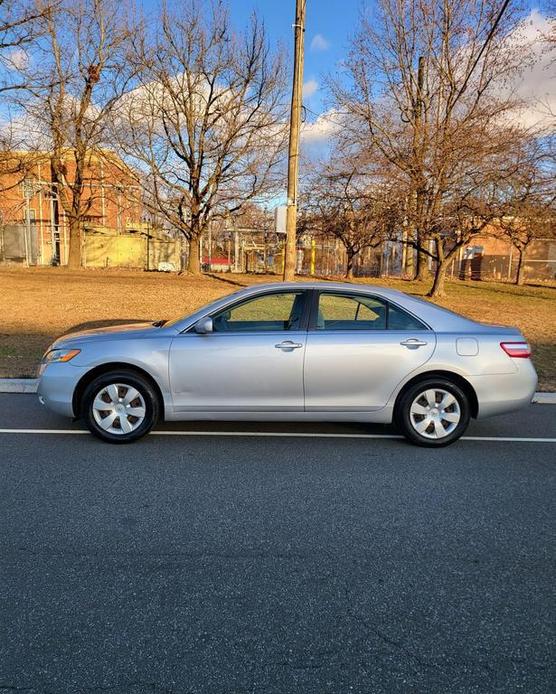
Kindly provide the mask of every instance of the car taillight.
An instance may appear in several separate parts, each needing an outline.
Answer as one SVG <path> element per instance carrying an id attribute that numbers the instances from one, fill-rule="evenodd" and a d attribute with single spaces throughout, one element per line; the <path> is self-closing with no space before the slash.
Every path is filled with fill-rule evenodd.
<path id="1" fill-rule="evenodd" d="M 501 342 L 500 345 L 506 354 L 513 358 L 529 358 L 531 355 L 531 350 L 527 342 Z"/>

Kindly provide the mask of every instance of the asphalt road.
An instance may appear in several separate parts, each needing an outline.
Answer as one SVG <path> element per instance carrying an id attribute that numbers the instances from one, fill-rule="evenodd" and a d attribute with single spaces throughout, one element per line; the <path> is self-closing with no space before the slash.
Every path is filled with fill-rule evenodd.
<path id="1" fill-rule="evenodd" d="M 389 694 L 550 693 L 555 691 L 555 493 L 556 443 L 502 439 L 556 437 L 556 406 L 538 405 L 521 414 L 474 424 L 468 434 L 497 440 L 466 440 L 444 450 L 417 449 L 395 438 L 351 438 L 361 434 L 395 435 L 389 427 L 189 424 L 161 427 L 161 431 L 202 432 L 206 435 L 151 436 L 131 446 L 108 446 L 85 434 L 0 433 L 0 693 L 235 694 Z M 79 429 L 43 411 L 32 395 L 0 395 L 0 429 Z M 281 433 L 285 436 L 229 436 L 210 432 Z M 322 433 L 345 434 L 342 438 L 321 437 Z"/>

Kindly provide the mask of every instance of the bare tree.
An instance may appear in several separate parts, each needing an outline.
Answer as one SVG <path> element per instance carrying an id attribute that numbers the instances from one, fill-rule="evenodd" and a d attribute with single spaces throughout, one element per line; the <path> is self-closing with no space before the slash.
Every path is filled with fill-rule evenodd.
<path id="1" fill-rule="evenodd" d="M 518 260 L 515 279 L 516 285 L 523 285 L 525 281 L 525 255 L 535 241 L 552 239 L 556 238 L 556 192 L 554 184 L 554 163 L 549 143 L 542 140 L 527 148 L 528 158 L 522 162 L 515 175 L 508 180 L 504 196 L 503 212 L 496 224 L 496 228 L 508 238 L 518 252 Z"/>
<path id="2" fill-rule="evenodd" d="M 543 240 L 554 238 L 554 228 L 556 217 L 556 212 L 544 206 L 538 207 L 530 203 L 526 204 L 517 204 L 513 215 L 501 218 L 500 227 L 504 234 L 508 237 L 518 253 L 518 259 L 515 278 L 515 284 L 520 286 L 525 284 L 526 279 L 525 270 L 525 256 L 534 241 Z"/>
<path id="3" fill-rule="evenodd" d="M 337 150 L 332 156 L 328 164 L 319 166 L 317 171 L 307 184 L 311 192 L 306 196 L 309 213 L 300 226 L 302 230 L 306 228 L 326 236 L 338 239 L 344 247 L 346 254 L 346 278 L 353 278 L 355 260 L 363 250 L 380 246 L 386 240 L 391 238 L 399 220 L 399 210 L 395 203 L 395 199 L 384 186 L 369 184 L 368 172 L 363 173 L 357 169 L 357 161 L 350 161 L 348 154 L 341 155 Z"/>
<path id="4" fill-rule="evenodd" d="M 25 174 L 31 158 L 28 153 L 23 154 L 21 150 L 25 145 L 22 140 L 21 130 L 12 122 L 17 119 L 17 100 L 20 95 L 30 85 L 26 69 L 30 54 L 40 35 L 41 22 L 52 9 L 52 4 L 44 3 L 36 3 L 31 0 L 0 0 L 0 165 L 4 181 L 9 180 L 8 187 L 18 185 Z"/>
<path id="5" fill-rule="evenodd" d="M 548 49 L 553 53 L 556 49 L 556 0 L 547 0 L 545 7 L 548 23 L 549 25 L 544 37 Z M 556 57 L 552 59 L 556 61 Z"/>
<path id="6" fill-rule="evenodd" d="M 27 51 L 36 40 L 40 30 L 40 21 L 51 9 L 52 5 L 36 3 L 31 0 L 0 0 L 0 96 L 5 97 L 6 92 L 22 89 L 26 86 L 26 81 L 22 79 L 22 73 L 21 69 L 27 60 Z"/>
<path id="7" fill-rule="evenodd" d="M 109 151 L 110 139 L 107 133 L 108 118 L 118 101 L 129 87 L 132 73 L 126 52 L 128 39 L 131 31 L 125 9 L 117 0 L 60 0 L 59 4 L 42 18 L 44 36 L 35 55 L 34 75 L 30 89 L 32 97 L 21 103 L 36 131 L 33 135 L 43 137 L 49 152 L 52 185 L 69 227 L 68 267 L 74 269 L 80 267 L 83 225 L 91 208 L 98 199 L 102 176 L 102 159 L 105 153 L 113 160 L 113 153 Z"/>
<path id="8" fill-rule="evenodd" d="M 361 31 L 353 42 L 348 69 L 351 87 L 335 83 L 334 90 L 338 108 L 350 116 L 346 137 L 358 142 L 362 151 L 378 152 L 406 195 L 406 212 L 409 230 L 406 243 L 418 251 L 418 276 L 425 277 L 427 256 L 433 258 L 436 277 L 430 295 L 441 296 L 444 292 L 444 278 L 447 266 L 458 248 L 487 224 L 490 213 L 488 205 L 494 198 L 493 189 L 498 179 L 511 173 L 504 164 L 505 147 L 512 148 L 520 129 L 510 126 L 508 117 L 518 104 L 506 83 L 515 73 L 522 58 L 516 48 L 509 50 L 506 37 L 517 22 L 516 16 L 503 0 L 379 0 L 377 16 L 363 16 Z"/>
<path id="9" fill-rule="evenodd" d="M 450 188 L 428 223 L 427 232 L 428 246 L 422 250 L 431 258 L 434 269 L 434 277 L 429 296 L 437 297 L 445 294 L 444 285 L 448 268 L 461 248 L 470 244 L 475 236 L 488 232 L 489 228 L 497 224 L 505 210 L 508 182 L 517 175 L 524 162 L 522 134 L 514 128 L 492 127 L 488 122 L 484 125 L 486 132 L 477 131 L 475 143 L 468 141 L 465 152 L 464 168 L 460 166 L 458 176 L 452 175 Z"/>
<path id="10" fill-rule="evenodd" d="M 145 202 L 159 212 L 170 226 L 178 230 L 189 243 L 188 272 L 200 272 L 199 240 L 211 219 L 238 212 L 246 203 L 260 199 L 274 189 L 283 172 L 280 166 L 285 139 L 282 62 L 280 54 L 270 50 L 263 27 L 254 16 L 243 34 L 234 34 L 227 10 L 221 2 L 214 2 L 208 9 L 195 2 L 189 2 L 174 12 L 163 10 L 159 30 L 152 47 L 146 38 L 135 42 L 135 59 L 140 67 L 140 86 L 119 110 L 116 130 L 122 137 L 122 146 L 136 166 L 147 173 L 149 194 Z"/>

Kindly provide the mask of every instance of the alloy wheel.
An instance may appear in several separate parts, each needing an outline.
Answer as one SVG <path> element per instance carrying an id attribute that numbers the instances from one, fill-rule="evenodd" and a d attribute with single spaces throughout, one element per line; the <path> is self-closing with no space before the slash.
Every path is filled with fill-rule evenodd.
<path id="1" fill-rule="evenodd" d="M 122 383 L 114 383 L 102 387 L 96 395 L 92 403 L 92 414 L 99 427 L 108 433 L 123 436 L 136 430 L 144 421 L 146 414 L 146 407 L 144 398 L 136 388 L 128 384 Z"/>
<path id="2" fill-rule="evenodd" d="M 409 418 L 413 429 L 421 436 L 431 439 L 442 439 L 451 434 L 457 427 L 461 419 L 461 409 L 457 399 L 453 394 L 446 390 L 438 388 L 430 388 L 423 391 L 415 397 L 410 407 Z"/>

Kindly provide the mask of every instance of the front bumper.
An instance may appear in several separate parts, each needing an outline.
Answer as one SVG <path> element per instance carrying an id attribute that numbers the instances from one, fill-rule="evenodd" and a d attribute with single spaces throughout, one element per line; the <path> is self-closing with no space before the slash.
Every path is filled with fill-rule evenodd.
<path id="1" fill-rule="evenodd" d="M 75 366 L 70 363 L 55 363 L 41 364 L 39 371 L 39 378 L 38 391 L 39 401 L 50 410 L 67 417 L 75 417 L 72 402 L 76 385 L 89 368 Z"/>

